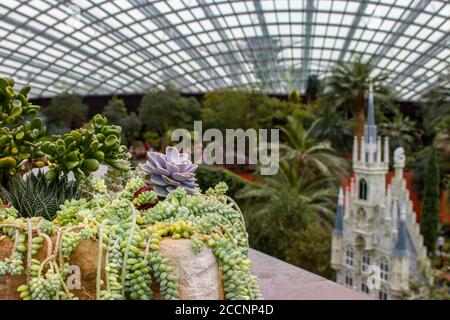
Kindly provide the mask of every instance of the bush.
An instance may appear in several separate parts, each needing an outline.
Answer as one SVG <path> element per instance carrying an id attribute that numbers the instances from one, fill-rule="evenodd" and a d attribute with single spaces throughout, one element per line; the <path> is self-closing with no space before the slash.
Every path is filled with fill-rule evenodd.
<path id="1" fill-rule="evenodd" d="M 201 117 L 206 128 L 216 128 L 223 131 L 226 129 L 235 129 L 240 128 L 244 129 L 253 128 L 257 129 L 262 128 L 271 128 L 273 125 L 273 120 L 275 113 L 278 109 L 280 104 L 279 100 L 275 98 L 271 98 L 264 94 L 256 93 L 250 93 L 233 90 L 224 90 L 207 93 L 204 98 L 202 114 Z"/>
<path id="2" fill-rule="evenodd" d="M 424 239 L 424 243 L 428 250 L 429 256 L 434 256 L 435 249 L 439 224 L 439 195 L 440 197 L 439 167 L 437 162 L 436 149 L 432 148 L 426 169 L 425 184 L 422 208 L 423 213 L 421 221 L 421 229 Z"/>
<path id="3" fill-rule="evenodd" d="M 242 188 L 249 184 L 249 182 L 239 176 L 228 170 L 221 168 L 212 166 L 204 165 L 200 165 L 197 170 L 196 173 L 197 182 L 200 188 L 204 193 L 209 187 L 217 185 L 220 182 L 224 182 L 228 185 L 229 189 L 227 195 L 234 199 L 237 193 L 239 193 Z"/>
<path id="4" fill-rule="evenodd" d="M 134 113 L 128 114 L 125 104 L 123 100 L 113 96 L 111 100 L 109 101 L 102 114 L 104 116 L 107 118 L 109 123 L 120 126 L 122 129 L 122 139 L 125 144 L 129 146 L 133 144 L 134 139 L 138 138 L 141 132 L 142 123 L 138 116 Z"/>
<path id="5" fill-rule="evenodd" d="M 184 128 L 190 130 L 192 129 L 194 120 L 200 120 L 201 105 L 195 98 L 186 98 L 182 96 L 173 87 L 168 87 L 163 90 L 150 90 L 144 97 L 139 108 L 139 117 L 142 121 L 144 126 L 147 131 L 157 131 L 162 137 L 169 129 Z"/>
<path id="6" fill-rule="evenodd" d="M 51 99 L 50 103 L 43 111 L 49 131 L 52 133 L 52 128 L 58 129 L 59 128 L 75 129 L 81 127 L 87 119 L 88 106 L 82 103 L 82 97 L 75 94 L 65 92 L 56 96 Z"/>

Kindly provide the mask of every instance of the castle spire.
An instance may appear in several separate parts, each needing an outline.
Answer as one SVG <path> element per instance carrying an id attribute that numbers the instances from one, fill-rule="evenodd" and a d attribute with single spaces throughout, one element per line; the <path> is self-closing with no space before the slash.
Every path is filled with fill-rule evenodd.
<path id="1" fill-rule="evenodd" d="M 367 152 L 371 153 L 375 153 L 377 150 L 377 126 L 375 122 L 374 104 L 374 100 L 373 87 L 372 79 L 370 79 L 369 86 L 368 102 L 367 115 L 367 122 L 365 126 L 365 136 L 366 148 Z"/>
<path id="2" fill-rule="evenodd" d="M 333 232 L 334 235 L 342 235 L 343 231 L 344 210 L 344 194 L 343 189 L 341 186 L 339 190 L 336 218 L 335 226 Z"/>

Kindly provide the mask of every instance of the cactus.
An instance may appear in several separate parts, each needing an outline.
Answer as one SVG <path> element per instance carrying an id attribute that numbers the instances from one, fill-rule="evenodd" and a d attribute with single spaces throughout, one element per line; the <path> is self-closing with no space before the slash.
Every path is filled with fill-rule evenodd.
<path id="1" fill-rule="evenodd" d="M 14 208 L 18 210 L 19 215 L 23 217 L 33 217 L 40 216 L 52 221 L 60 207 L 66 200 L 78 199 L 82 196 L 80 185 L 78 181 L 68 181 L 66 177 L 56 177 L 52 182 L 47 182 L 43 173 L 40 171 L 36 174 L 31 172 L 24 177 L 14 176 L 8 181 L 7 189 L 1 186 L 1 194 L 4 202 L 11 204 Z"/>

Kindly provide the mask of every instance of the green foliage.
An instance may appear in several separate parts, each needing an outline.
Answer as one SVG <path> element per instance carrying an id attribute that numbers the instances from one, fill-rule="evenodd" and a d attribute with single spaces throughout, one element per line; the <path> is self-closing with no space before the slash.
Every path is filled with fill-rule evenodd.
<path id="1" fill-rule="evenodd" d="M 168 259 L 160 249 L 159 245 L 164 237 L 193 239 L 193 250 L 198 252 L 208 245 L 216 257 L 223 273 L 225 297 L 229 299 L 261 299 L 256 278 L 250 274 L 251 263 L 248 257 L 248 238 L 240 209 L 225 195 L 226 185 L 220 184 L 204 194 L 188 195 L 182 187 L 172 191 L 166 199 L 143 211 L 136 210 L 133 202 L 153 201 L 157 199 L 156 193 L 149 191 L 135 197 L 135 191 L 144 186 L 144 178 L 135 177 L 130 180 L 122 191 L 111 195 L 103 192 L 93 192 L 91 200 L 83 199 L 67 201 L 63 204 L 52 222 L 34 218 L 26 220 L 10 216 L 5 219 L 2 231 L 5 235 L 16 239 L 12 257 L 0 262 L 0 277 L 6 274 L 23 275 L 25 254 L 30 249 L 25 242 L 27 234 L 33 234 L 31 250 L 40 250 L 44 241 L 56 251 L 57 255 L 51 255 L 43 261 L 31 259 L 31 265 L 27 272 L 26 282 L 17 289 L 23 300 L 77 299 L 65 284 L 71 255 L 82 239 L 91 239 L 98 240 L 97 273 L 96 285 L 97 299 L 108 300 L 150 300 L 153 296 L 151 285 L 154 281 L 159 284 L 161 299 L 180 299 L 179 281 Z M 48 236 L 55 235 L 56 229 L 61 240 L 54 243 L 51 238 L 42 233 L 44 229 Z M 38 238 L 33 235 L 38 231 Z"/>
<path id="2" fill-rule="evenodd" d="M 52 181 L 62 172 L 66 174 L 70 172 L 74 173 L 76 177 L 87 176 L 92 172 L 97 171 L 101 163 L 105 163 L 118 170 L 126 171 L 130 169 L 128 160 L 130 157 L 126 146 L 120 144 L 121 140 L 121 127 L 107 125 L 107 119 L 97 114 L 92 120 L 88 129 L 80 128 L 82 129 L 73 130 L 69 133 L 62 136 L 53 136 L 45 141 L 42 145 L 42 151 L 48 155 L 48 164 L 51 169 L 45 173 L 48 181 Z"/>
<path id="3" fill-rule="evenodd" d="M 231 171 L 218 167 L 206 165 L 199 165 L 196 172 L 197 183 L 202 191 L 206 191 L 211 185 L 216 185 L 220 182 L 225 182 L 228 187 L 228 195 L 232 198 L 236 198 L 239 194 L 242 188 L 249 184 L 246 180 L 235 174 Z"/>
<path id="4" fill-rule="evenodd" d="M 207 93 L 204 98 L 201 117 L 206 128 L 216 128 L 224 132 L 227 129 L 234 129 L 241 128 L 245 130 L 249 128 L 271 128 L 274 114 L 278 107 L 280 102 L 274 98 L 269 98 L 267 95 L 259 93 L 251 93 L 234 90 L 221 90 Z"/>
<path id="5" fill-rule="evenodd" d="M 421 131 L 416 128 L 416 123 L 408 118 L 410 117 L 405 117 L 401 114 L 397 114 L 391 121 L 385 122 L 380 125 L 380 134 L 383 136 L 389 137 L 389 141 L 391 149 L 394 150 L 398 147 L 403 147 L 409 153 L 412 149 L 416 149 L 421 137 Z"/>
<path id="6" fill-rule="evenodd" d="M 434 129 L 433 145 L 417 150 L 414 154 L 413 164 L 414 180 L 413 180 L 415 189 L 419 196 L 423 195 L 425 183 L 426 185 L 425 175 L 427 163 L 432 147 L 436 148 L 440 177 L 441 185 L 445 186 L 445 181 L 450 181 L 450 116 L 446 116 L 441 119 Z"/>
<path id="7" fill-rule="evenodd" d="M 59 206 L 67 200 L 78 199 L 82 194 L 79 182 L 73 181 L 68 181 L 66 177 L 57 177 L 51 182 L 47 182 L 43 174 L 40 170 L 36 175 L 31 172 L 24 177 L 15 176 L 10 180 L 6 189 L 1 186 L 1 194 L 4 201 L 10 204 L 18 210 L 18 214 L 23 217 L 43 217 L 48 220 L 52 220 L 55 216 L 57 211 L 59 210 Z"/>
<path id="8" fill-rule="evenodd" d="M 262 184 L 249 184 L 238 194 L 237 199 L 246 200 L 244 207 L 245 208 L 247 224 L 252 227 L 248 229 L 251 246 L 262 251 L 305 268 L 312 272 L 330 277 L 328 263 L 320 265 L 329 259 L 329 244 L 334 217 L 335 200 L 338 189 L 332 180 L 321 177 L 312 178 L 306 171 L 299 171 L 294 163 L 283 161 L 279 173 L 273 176 L 261 176 Z M 314 240 L 306 238 L 314 233 L 315 244 L 308 245 Z M 314 246 L 314 252 L 307 253 L 309 249 Z M 318 237 L 326 235 L 319 242 Z"/>
<path id="9" fill-rule="evenodd" d="M 70 129 L 74 129 L 82 126 L 87 119 L 88 107 L 83 104 L 81 96 L 65 92 L 59 95 L 53 97 L 48 106 L 42 111 L 46 118 L 46 122 L 49 127 L 49 131 L 51 132 L 53 127 L 58 127 Z"/>
<path id="10" fill-rule="evenodd" d="M 325 140 L 330 141 L 331 144 L 336 150 L 345 152 L 351 150 L 353 138 L 349 120 L 345 120 L 342 115 L 334 111 L 333 108 L 325 104 L 321 104 L 320 108 L 318 111 L 318 117 L 311 132 L 312 137 L 317 140 Z"/>
<path id="11" fill-rule="evenodd" d="M 156 131 L 163 135 L 170 129 L 183 128 L 192 129 L 194 120 L 199 120 L 201 108 L 199 102 L 194 98 L 185 98 L 177 91 L 173 87 L 168 87 L 164 90 L 150 90 L 143 98 L 139 110 L 139 118 L 141 119 L 146 130 Z"/>
<path id="12" fill-rule="evenodd" d="M 40 146 L 39 139 L 46 135 L 46 130 L 41 120 L 36 117 L 30 121 L 26 119 L 35 116 L 40 107 L 31 104 L 28 99 L 28 94 L 30 90 L 30 86 L 25 86 L 18 92 L 14 90 L 14 79 L 0 77 L 0 176 L 0 183 L 5 182 L 10 175 L 15 173 L 24 160 L 42 157 L 43 155 L 40 151 Z"/>
<path id="13" fill-rule="evenodd" d="M 347 119 L 351 114 L 355 119 L 355 124 L 354 129 L 355 135 L 360 136 L 364 134 L 366 94 L 368 91 L 370 80 L 373 83 L 376 96 L 375 100 L 377 104 L 390 104 L 393 99 L 393 93 L 391 89 L 381 83 L 387 78 L 387 74 L 380 74 L 373 78 L 370 78 L 373 68 L 370 61 L 364 61 L 359 57 L 349 62 L 337 62 L 331 71 L 331 75 L 327 80 L 325 87 L 325 99 L 327 103 L 335 107 L 337 111 L 342 111 Z"/>
<path id="14" fill-rule="evenodd" d="M 149 144 L 152 147 L 156 150 L 160 150 L 161 144 L 161 139 L 162 139 L 159 133 L 155 131 L 146 131 L 143 135 L 144 140 L 146 140 Z"/>
<path id="15" fill-rule="evenodd" d="M 327 176 L 337 176 L 344 173 L 349 169 L 346 160 L 338 156 L 328 141 L 317 140 L 313 138 L 314 129 L 318 122 L 316 121 L 309 129 L 305 129 L 301 121 L 296 118 L 289 116 L 287 125 L 280 129 L 286 139 L 286 143 L 280 144 L 280 150 L 282 154 L 282 158 L 289 160 L 295 160 L 298 169 L 318 173 Z"/>
<path id="16" fill-rule="evenodd" d="M 301 97 L 300 92 L 296 89 L 290 92 L 288 96 L 288 101 L 292 103 L 299 104 L 301 103 Z"/>
<path id="17" fill-rule="evenodd" d="M 311 103 L 317 100 L 322 93 L 323 90 L 321 82 L 318 77 L 317 75 L 310 75 L 307 80 L 307 83 L 305 93 L 305 100 L 307 103 Z"/>
<path id="18" fill-rule="evenodd" d="M 317 223 L 311 223 L 298 232 L 291 232 L 288 236 L 284 236 L 286 243 L 284 250 L 285 254 L 285 261 L 298 266 L 329 279 L 333 279 L 334 273 L 330 265 L 331 253 L 331 236 L 332 232 L 330 228 L 326 228 Z"/>
<path id="19" fill-rule="evenodd" d="M 128 114 L 125 104 L 123 100 L 113 96 L 111 100 L 109 101 L 102 114 L 103 116 L 107 118 L 110 124 L 120 126 L 122 129 L 122 141 L 127 145 L 131 145 L 134 139 L 138 137 L 141 131 L 142 123 L 138 116 L 134 113 Z"/>
<path id="20" fill-rule="evenodd" d="M 421 229 L 422 234 L 424 237 L 424 243 L 428 250 L 429 256 L 434 256 L 435 249 L 439 224 L 439 199 L 440 195 L 439 180 L 439 169 L 437 161 L 436 151 L 433 147 L 431 151 L 427 166 L 425 178 L 425 185 L 422 208 Z"/>
<path id="21" fill-rule="evenodd" d="M 435 129 L 439 122 L 445 117 L 450 115 L 450 86 L 445 84 L 445 76 L 440 78 L 441 84 L 429 91 L 421 97 L 420 113 L 419 118 L 423 118 L 423 127 L 425 128 L 425 132 L 428 136 L 433 137 L 435 133 Z"/>
<path id="22" fill-rule="evenodd" d="M 0 77 L 0 125 L 14 126 L 23 121 L 25 116 L 33 116 L 39 111 L 40 107 L 31 104 L 28 99 L 28 94 L 31 88 L 29 86 L 25 86 L 18 92 L 14 90 L 15 81 L 13 79 L 6 77 Z"/>

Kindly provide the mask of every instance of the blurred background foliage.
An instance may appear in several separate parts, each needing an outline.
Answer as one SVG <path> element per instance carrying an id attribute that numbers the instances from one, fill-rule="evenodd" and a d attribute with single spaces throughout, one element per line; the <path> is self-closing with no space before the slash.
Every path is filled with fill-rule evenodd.
<path id="1" fill-rule="evenodd" d="M 369 62 L 357 58 L 351 62 L 337 64 L 328 78 L 320 79 L 314 75 L 308 78 L 306 89 L 302 96 L 297 89 L 292 91 L 287 98 L 275 97 L 256 91 L 252 92 L 230 89 L 209 92 L 200 97 L 185 97 L 172 85 L 162 89 L 151 88 L 143 97 L 136 113 L 130 112 L 123 100 L 113 96 L 102 112 L 112 124 L 121 125 L 123 138 L 128 145 L 141 146 L 146 140 L 146 146 L 158 150 L 164 150 L 169 143 L 172 130 L 182 128 L 192 131 L 195 120 L 203 120 L 203 129 L 216 128 L 220 130 L 242 128 L 267 129 L 280 128 L 282 166 L 276 176 L 260 176 L 252 166 L 247 171 L 252 173 L 251 178 L 238 170 L 234 173 L 221 167 L 200 165 L 197 172 L 198 184 L 203 191 L 221 181 L 229 185 L 229 195 L 241 205 L 247 222 L 252 247 L 325 277 L 334 278 L 330 265 L 331 231 L 334 223 L 338 186 L 349 176 L 352 144 L 354 134 L 361 135 L 364 125 L 369 80 L 374 82 L 377 121 L 381 134 L 390 137 L 392 151 L 399 146 L 405 148 L 407 155 L 407 170 L 414 173 L 414 191 L 422 197 L 426 164 L 430 154 L 431 146 L 435 146 L 440 175 L 439 181 L 442 192 L 448 192 L 450 176 L 450 91 L 445 78 L 439 79 L 444 84 L 424 95 L 421 100 L 405 112 L 397 101 L 395 92 L 383 82 L 389 75 L 383 74 L 371 79 L 372 68 Z M 43 110 L 47 125 L 54 132 L 78 127 L 86 122 L 87 109 L 80 96 L 64 93 L 53 98 L 49 106 Z"/>

